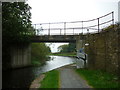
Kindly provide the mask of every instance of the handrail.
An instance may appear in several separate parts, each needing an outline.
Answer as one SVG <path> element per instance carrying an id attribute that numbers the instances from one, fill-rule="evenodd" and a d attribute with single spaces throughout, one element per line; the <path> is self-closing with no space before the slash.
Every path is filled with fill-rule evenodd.
<path id="1" fill-rule="evenodd" d="M 79 29 L 79 31 L 81 30 L 83 34 L 83 31 L 84 33 L 85 29 L 98 30 L 98 34 L 99 32 L 102 28 L 99 26 L 104 25 L 108 23 L 113 22 L 110 24 L 114 24 L 114 12 L 111 12 L 103 16 L 99 17 L 95 19 L 88 20 L 82 21 L 78 21 L 64 22 L 57 22 L 47 23 L 33 24 L 35 27 L 34 27 L 37 31 L 36 30 L 37 33 L 41 31 L 39 27 L 42 27 L 44 25 L 48 25 L 41 30 L 48 30 L 48 35 L 50 35 L 52 30 L 59 30 L 60 32 L 61 35 L 61 29 L 64 33 L 64 35 L 68 32 L 66 31 L 70 29 L 74 30 L 72 29 L 77 30 Z M 107 20 L 103 21 L 105 22 L 100 22 L 101 19 L 110 15 L 111 15 L 111 19 Z M 85 25 L 88 21 L 90 24 L 91 21 L 95 23 L 94 25 L 88 25 L 90 26 L 86 25 Z M 60 25 L 62 26 L 57 28 L 51 26 L 53 25 L 57 25 L 55 24 Z M 75 25 L 77 26 L 74 25 L 73 28 L 71 25 L 72 23 L 82 25 L 80 26 Z M 81 32 L 77 32 L 80 33 L 81 33 Z"/>
<path id="2" fill-rule="evenodd" d="M 99 19 L 103 17 L 107 16 L 115 12 L 112 12 L 114 11 L 111 12 L 107 14 L 102 16 L 95 19 L 88 20 L 82 21 L 77 21 L 65 22 L 56 22 L 48 23 L 44 23 L 32 24 L 35 25 L 39 25 L 42 24 L 40 25 L 45 24 L 54 24 L 67 23 L 75 23 L 84 22 L 88 22 L 96 20 L 99 18 Z"/>

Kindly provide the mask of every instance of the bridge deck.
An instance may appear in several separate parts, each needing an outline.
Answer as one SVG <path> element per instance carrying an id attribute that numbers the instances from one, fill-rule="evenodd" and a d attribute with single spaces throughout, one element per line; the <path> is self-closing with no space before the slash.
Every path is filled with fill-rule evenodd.
<path id="1" fill-rule="evenodd" d="M 84 35 L 54 35 L 48 36 L 49 35 L 46 35 L 42 36 L 33 36 L 32 38 L 32 42 L 76 42 L 76 38 L 79 36 L 80 36 L 80 39 L 84 39 L 83 38 L 82 36 Z"/>

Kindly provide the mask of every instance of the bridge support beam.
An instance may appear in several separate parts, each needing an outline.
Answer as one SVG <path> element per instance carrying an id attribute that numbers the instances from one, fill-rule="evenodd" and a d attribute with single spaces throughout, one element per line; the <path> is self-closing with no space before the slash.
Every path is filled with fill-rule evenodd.
<path id="1" fill-rule="evenodd" d="M 11 48 L 11 67 L 14 68 L 18 68 L 27 66 L 31 65 L 31 45 L 29 44 L 30 45 L 25 45 L 24 47 L 24 45 L 16 47 Z"/>

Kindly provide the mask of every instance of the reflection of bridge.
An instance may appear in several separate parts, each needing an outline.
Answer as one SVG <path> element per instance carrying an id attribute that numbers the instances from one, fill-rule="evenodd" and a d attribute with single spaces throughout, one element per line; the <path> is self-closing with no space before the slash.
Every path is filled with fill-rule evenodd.
<path id="1" fill-rule="evenodd" d="M 48 35 L 78 35 L 82 33 L 82 34 L 91 33 L 97 33 L 101 32 L 101 30 L 107 26 L 111 25 L 109 24 L 114 24 L 114 12 L 110 12 L 112 13 L 109 13 L 105 15 L 95 19 L 85 21 L 81 21 L 65 22 L 59 22 L 47 23 L 33 24 L 33 28 L 34 27 L 36 31 L 35 31 L 37 36 Z"/>

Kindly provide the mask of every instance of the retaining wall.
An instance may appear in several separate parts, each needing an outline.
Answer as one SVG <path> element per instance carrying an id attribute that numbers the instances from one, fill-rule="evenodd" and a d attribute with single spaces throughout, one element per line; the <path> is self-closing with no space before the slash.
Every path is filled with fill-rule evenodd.
<path id="1" fill-rule="evenodd" d="M 120 73 L 120 28 L 116 27 L 114 29 L 112 28 L 107 29 L 109 30 L 105 30 L 99 33 L 95 34 L 90 34 L 86 35 L 85 43 L 89 43 L 89 45 L 87 46 L 85 46 L 85 51 L 88 55 L 88 68 L 93 69 L 99 69 L 110 72 L 115 73 Z"/>

